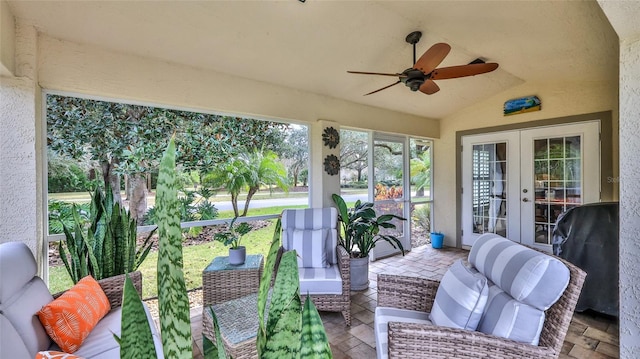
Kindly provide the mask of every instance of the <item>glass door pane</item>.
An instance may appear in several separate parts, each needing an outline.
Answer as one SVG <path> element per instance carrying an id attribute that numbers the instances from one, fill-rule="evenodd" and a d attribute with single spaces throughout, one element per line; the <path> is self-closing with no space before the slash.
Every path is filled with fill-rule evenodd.
<path id="1" fill-rule="evenodd" d="M 534 151 L 533 155 L 535 188 L 535 232 L 534 241 L 538 244 L 550 244 L 555 223 L 558 217 L 568 209 L 583 204 L 582 187 L 582 176 L 581 165 L 582 161 L 581 142 L 581 136 L 568 136 L 566 137 L 558 137 L 538 139 L 534 139 Z"/>
<path id="2" fill-rule="evenodd" d="M 409 164 L 410 186 L 411 184 L 410 199 L 410 234 L 412 247 L 429 244 L 432 219 L 432 196 L 431 185 L 432 173 L 431 169 L 432 151 L 432 142 L 428 140 L 416 138 L 410 138 L 409 143 L 409 149 L 410 155 Z"/>
<path id="3" fill-rule="evenodd" d="M 473 224 L 473 233 L 480 234 L 490 232 L 505 236 L 507 232 L 507 162 L 507 142 L 502 142 L 495 143 L 475 144 L 472 149 L 472 178 L 471 183 L 472 191 L 471 195 Z"/>
<path id="4" fill-rule="evenodd" d="M 410 186 L 408 179 L 405 175 L 408 171 L 408 160 L 406 156 L 407 138 L 375 133 L 371 142 L 372 154 L 372 164 L 370 186 L 370 195 L 373 199 L 374 207 L 378 216 L 384 214 L 392 214 L 404 218 L 408 218 L 408 193 Z M 396 229 L 380 229 L 380 233 L 395 236 L 399 239 L 405 249 L 410 250 L 411 246 L 410 239 L 408 235 L 409 222 L 393 219 Z M 400 251 L 384 241 L 379 241 L 371 252 L 371 259 L 375 260 L 378 258 L 398 253 Z"/>
<path id="5" fill-rule="evenodd" d="M 404 145 L 402 142 L 374 139 L 374 203 L 377 215 L 384 214 L 393 214 L 404 218 L 404 178 L 403 174 L 404 170 Z M 403 235 L 403 222 L 396 219 L 395 223 L 398 229 L 389 231 L 398 237 Z"/>

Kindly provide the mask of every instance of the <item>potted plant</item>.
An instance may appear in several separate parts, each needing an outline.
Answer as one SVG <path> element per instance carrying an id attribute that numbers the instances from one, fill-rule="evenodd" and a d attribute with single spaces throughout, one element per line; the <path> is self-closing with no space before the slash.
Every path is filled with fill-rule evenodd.
<path id="1" fill-rule="evenodd" d="M 343 198 L 337 194 L 333 194 L 332 198 L 338 209 L 338 220 L 341 226 L 342 234 L 340 237 L 340 243 L 350 255 L 351 265 L 351 290 L 363 290 L 367 288 L 369 283 L 368 276 L 368 271 L 369 253 L 376 245 L 380 241 L 385 241 L 395 248 L 400 250 L 404 256 L 404 249 L 399 239 L 394 235 L 381 233 L 381 229 L 396 229 L 396 225 L 392 222 L 394 219 L 403 220 L 406 219 L 392 214 L 385 214 L 378 216 L 375 211 L 373 203 L 357 201 L 353 208 L 348 208 Z"/>
<path id="2" fill-rule="evenodd" d="M 235 227 L 235 223 L 238 217 L 234 217 L 231 221 L 227 230 L 215 234 L 213 239 L 222 243 L 226 246 L 230 246 L 229 251 L 229 264 L 234 265 L 239 265 L 244 264 L 246 257 L 246 246 L 240 246 L 240 242 L 242 237 L 254 228 L 244 221 Z"/>

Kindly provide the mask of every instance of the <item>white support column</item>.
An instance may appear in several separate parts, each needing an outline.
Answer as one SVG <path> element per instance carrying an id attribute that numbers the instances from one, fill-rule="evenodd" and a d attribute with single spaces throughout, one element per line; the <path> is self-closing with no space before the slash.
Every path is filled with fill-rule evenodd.
<path id="1" fill-rule="evenodd" d="M 610 1 L 598 0 L 600 5 L 619 38 L 619 139 L 620 195 L 619 266 L 620 308 L 619 319 L 620 359 L 637 358 L 640 351 L 640 211 L 640 172 L 637 161 L 640 156 L 640 25 L 637 20 L 640 15 L 640 3 L 633 1 Z"/>
<path id="2" fill-rule="evenodd" d="M 340 130 L 338 124 L 332 121 L 320 120 L 310 126 L 310 136 L 309 140 L 311 152 L 310 155 L 309 181 L 310 187 L 310 207 L 315 208 L 329 207 L 334 205 L 331 197 L 333 193 L 340 194 L 340 180 L 339 173 L 335 175 L 329 175 L 324 169 L 324 162 L 326 157 L 330 155 L 335 155 L 339 160 L 340 152 L 340 144 L 335 148 L 331 149 L 323 144 L 322 135 L 326 127 L 332 127 L 338 131 Z"/>
<path id="3" fill-rule="evenodd" d="M 620 358 L 637 358 L 640 351 L 640 299 L 638 295 L 640 288 L 640 188 L 640 171 L 638 165 L 638 159 L 640 155 L 640 38 L 636 38 L 631 41 L 622 41 L 620 45 L 620 154 L 620 228 L 619 237 L 620 317 Z"/>
<path id="4" fill-rule="evenodd" d="M 43 233 L 42 176 L 42 163 L 44 154 L 41 148 L 42 127 L 40 119 L 41 109 L 41 93 L 37 80 L 37 46 L 38 34 L 34 27 L 17 21 L 15 29 L 15 76 L 0 76 L 0 129 L 0 190 L 2 197 L 0 204 L 0 242 L 20 241 L 28 245 L 37 261 L 40 274 L 46 278 L 46 251 Z"/>

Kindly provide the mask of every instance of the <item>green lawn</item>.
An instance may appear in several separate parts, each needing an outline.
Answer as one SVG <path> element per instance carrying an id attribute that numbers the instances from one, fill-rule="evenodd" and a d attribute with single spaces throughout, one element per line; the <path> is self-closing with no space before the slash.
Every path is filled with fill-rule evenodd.
<path id="1" fill-rule="evenodd" d="M 211 261 L 214 257 L 219 256 L 228 255 L 228 248 L 218 242 L 213 242 L 197 245 L 183 247 L 184 269 L 185 278 L 187 289 L 194 289 L 202 286 L 202 271 Z M 242 238 L 241 244 L 247 247 L 247 254 L 253 254 L 260 253 L 266 256 L 272 239 L 275 226 L 275 220 L 272 220 L 269 226 L 249 233 Z M 153 297 L 157 296 L 157 278 L 156 274 L 157 256 L 157 250 L 150 253 L 142 264 L 139 269 L 143 275 L 143 298 Z M 64 266 L 49 267 L 49 285 L 51 293 L 56 293 L 71 287 L 72 283 Z M 273 213 L 274 208 L 266 209 L 252 211 L 251 215 L 257 215 Z"/>

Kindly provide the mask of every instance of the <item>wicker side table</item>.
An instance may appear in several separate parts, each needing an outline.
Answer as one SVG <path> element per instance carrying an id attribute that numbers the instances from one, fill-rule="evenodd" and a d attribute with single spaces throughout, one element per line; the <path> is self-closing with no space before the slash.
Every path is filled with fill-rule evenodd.
<path id="1" fill-rule="evenodd" d="M 222 315 L 220 322 L 224 345 L 227 353 L 238 359 L 251 358 L 257 358 L 256 340 L 257 326 L 257 293 L 259 289 L 259 284 L 263 269 L 263 257 L 260 253 L 256 255 L 247 255 L 244 265 L 229 265 L 227 256 L 217 257 L 203 270 L 203 334 L 208 340 L 215 342 L 212 319 L 209 310 L 211 306 L 218 307 L 216 313 L 220 310 Z M 240 323 L 244 323 L 241 330 L 235 327 Z M 242 313 L 238 312 L 242 307 Z"/>
<path id="2" fill-rule="evenodd" d="M 203 270 L 203 306 L 204 307 L 245 296 L 252 293 L 257 293 L 259 289 L 259 284 L 263 269 L 263 257 L 260 253 L 253 255 L 247 255 L 244 265 L 229 265 L 227 256 L 217 257 Z"/>
<path id="3" fill-rule="evenodd" d="M 226 352 L 230 356 L 235 359 L 253 359 L 258 358 L 256 339 L 258 330 L 257 293 L 253 293 L 246 296 L 213 305 L 207 307 L 203 307 L 203 336 L 215 343 L 215 334 L 211 315 L 211 311 L 215 312 L 218 320 L 222 342 Z"/>

